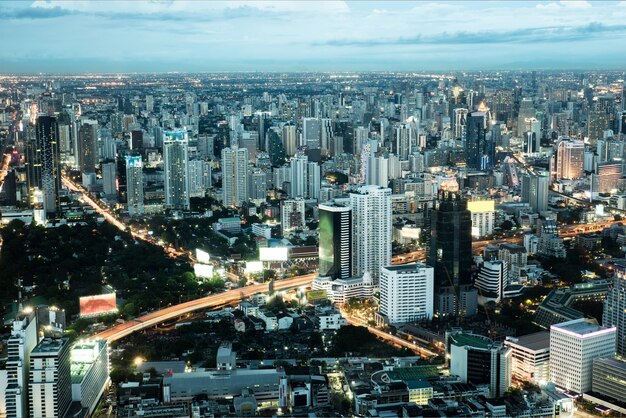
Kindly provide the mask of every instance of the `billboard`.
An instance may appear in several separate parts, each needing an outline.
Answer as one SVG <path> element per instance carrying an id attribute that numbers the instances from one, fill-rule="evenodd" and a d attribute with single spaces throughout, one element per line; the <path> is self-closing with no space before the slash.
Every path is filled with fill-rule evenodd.
<path id="1" fill-rule="evenodd" d="M 199 263 L 205 264 L 209 264 L 210 262 L 210 257 L 209 253 L 206 252 L 201 249 L 198 248 L 194 251 L 196 251 L 196 258 Z"/>
<path id="2" fill-rule="evenodd" d="M 252 274 L 259 273 L 263 271 L 263 262 L 261 261 L 247 261 L 246 264 L 245 273 L 248 274 Z"/>
<path id="3" fill-rule="evenodd" d="M 117 312 L 116 297 L 116 293 L 108 293 L 104 294 L 82 297 L 79 298 L 80 312 L 81 317 L 102 315 Z"/>
<path id="4" fill-rule="evenodd" d="M 207 278 L 212 278 L 213 276 L 213 265 L 197 264 L 198 263 L 194 264 L 194 273 L 196 277 Z"/>
<path id="5" fill-rule="evenodd" d="M 288 261 L 288 252 L 290 250 L 286 247 L 282 247 L 278 248 L 273 246 L 272 248 L 259 248 L 259 257 L 260 261 Z"/>
<path id="6" fill-rule="evenodd" d="M 327 291 L 325 290 L 314 290 L 306 292 L 306 297 L 308 301 L 312 301 L 326 299 L 327 297 Z"/>

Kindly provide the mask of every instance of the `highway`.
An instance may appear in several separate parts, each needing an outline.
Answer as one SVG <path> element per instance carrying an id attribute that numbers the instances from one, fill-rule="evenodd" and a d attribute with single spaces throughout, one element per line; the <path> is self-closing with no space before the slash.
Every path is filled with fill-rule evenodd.
<path id="1" fill-rule="evenodd" d="M 268 292 L 268 284 L 264 283 L 231 290 L 217 294 L 204 297 L 165 308 L 142 316 L 118 325 L 112 327 L 93 336 L 93 338 L 105 339 L 110 343 L 118 340 L 135 332 L 157 325 L 161 323 L 198 310 L 205 309 L 209 309 L 224 305 L 238 302 L 256 293 Z M 274 291 L 287 290 L 304 286 L 309 286 L 317 273 L 312 273 L 294 278 L 274 282 Z"/>

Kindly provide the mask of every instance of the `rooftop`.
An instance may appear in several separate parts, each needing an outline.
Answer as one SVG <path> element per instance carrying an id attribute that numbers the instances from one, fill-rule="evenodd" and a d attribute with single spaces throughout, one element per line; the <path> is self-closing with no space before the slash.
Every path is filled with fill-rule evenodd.
<path id="1" fill-rule="evenodd" d="M 462 333 L 458 333 L 450 336 L 452 343 L 458 346 L 469 346 L 474 348 L 487 350 L 492 347 L 493 343 L 489 338 L 482 336 L 474 334 Z"/>
<path id="2" fill-rule="evenodd" d="M 386 266 L 383 268 L 390 271 L 403 272 L 411 272 L 421 268 L 429 268 L 429 266 L 425 264 L 421 263 L 409 263 L 411 264 L 407 264 L 395 265 Z"/>
<path id="3" fill-rule="evenodd" d="M 32 351 L 31 355 L 35 355 L 40 354 L 44 355 L 47 354 L 53 354 L 57 353 L 68 343 L 68 339 L 64 338 L 60 338 L 56 339 L 52 338 L 44 338 Z"/>
<path id="4" fill-rule="evenodd" d="M 549 349 L 550 343 L 550 331 L 541 331 L 536 333 L 526 335 L 508 340 L 510 342 L 516 345 L 535 351 L 545 349 Z"/>
<path id="5" fill-rule="evenodd" d="M 575 334 L 576 336 L 583 337 L 598 333 L 603 333 L 614 332 L 616 328 L 606 328 L 599 325 L 594 321 L 583 319 L 574 320 L 557 324 L 551 326 L 551 330 L 558 330 L 566 332 L 566 333 Z"/>

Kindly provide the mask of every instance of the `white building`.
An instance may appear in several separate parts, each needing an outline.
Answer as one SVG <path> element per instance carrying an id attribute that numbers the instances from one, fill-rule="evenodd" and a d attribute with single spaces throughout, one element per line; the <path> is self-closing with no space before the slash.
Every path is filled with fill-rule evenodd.
<path id="1" fill-rule="evenodd" d="M 189 178 L 188 165 L 188 135 L 186 130 L 177 130 L 175 131 L 164 131 L 163 146 L 165 177 L 165 196 L 166 208 L 171 209 L 189 210 L 190 206 Z"/>
<path id="2" fill-rule="evenodd" d="M 512 348 L 512 379 L 517 382 L 531 382 L 543 386 L 550 381 L 549 373 L 550 367 L 550 334 L 547 330 L 535 333 L 526 335 L 519 337 L 507 337 L 504 344 Z"/>
<path id="3" fill-rule="evenodd" d="M 29 388 L 30 417 L 63 418 L 70 404 L 72 396 L 70 366 L 70 353 L 68 339 L 64 338 L 55 339 L 51 338 L 44 338 L 33 350 L 30 355 Z"/>
<path id="4" fill-rule="evenodd" d="M 626 356 L 626 260 L 617 260 L 614 266 L 613 286 L 609 290 L 604 304 L 603 315 L 603 325 L 616 327 L 617 331 L 617 345 L 616 350 L 619 355 Z"/>
<path id="5" fill-rule="evenodd" d="M 391 265 L 392 237 L 392 226 L 391 189 L 372 185 L 359 188 L 359 193 L 350 193 L 350 205 L 352 209 L 353 237 L 353 270 L 356 277 L 368 272 L 371 274 L 375 284 L 377 283 L 381 267 Z"/>
<path id="6" fill-rule="evenodd" d="M 601 326 L 594 322 L 582 318 L 550 326 L 550 380 L 556 385 L 565 389 L 580 393 L 591 391 L 593 359 L 614 356 L 616 348 L 616 327 L 606 328 Z"/>
<path id="7" fill-rule="evenodd" d="M 105 389 L 110 384 L 109 373 L 109 350 L 107 340 L 81 340 L 72 347 L 70 353 L 71 380 L 72 386 L 72 401 L 80 402 L 83 409 L 89 416 L 93 413 Z"/>
<path id="8" fill-rule="evenodd" d="M 432 318 L 433 313 L 434 271 L 432 267 L 419 263 L 408 264 L 382 267 L 380 274 L 380 313 L 391 324 L 403 323 Z"/>
<path id="9" fill-rule="evenodd" d="M 477 238 L 492 234 L 493 232 L 495 221 L 495 204 L 493 200 L 478 200 L 474 201 L 468 201 L 467 208 L 471 211 L 472 225 L 472 236 Z"/>
<path id="10" fill-rule="evenodd" d="M 312 290 L 325 290 L 328 299 L 334 303 L 342 304 L 353 298 L 358 299 L 366 299 L 372 297 L 373 291 L 373 285 L 369 274 L 365 274 L 364 276 L 345 279 L 341 278 L 333 280 L 331 277 L 317 277 L 312 281 Z"/>
<path id="11" fill-rule="evenodd" d="M 101 167 L 102 168 L 103 190 L 104 193 L 107 198 L 111 198 L 116 196 L 117 192 L 116 183 L 116 167 L 115 163 L 111 162 L 109 163 L 103 163 Z"/>
<path id="12" fill-rule="evenodd" d="M 314 162 L 309 162 L 307 156 L 302 154 L 298 154 L 290 161 L 290 172 L 291 186 L 290 195 L 292 198 L 299 197 L 314 199 L 318 199 L 319 195 L 321 176 L 320 168 L 318 164 Z"/>
<path id="13" fill-rule="evenodd" d="M 247 179 L 248 171 L 248 150 L 245 148 L 240 148 L 234 146 L 222 149 L 222 183 L 223 205 L 227 207 L 231 206 L 238 207 L 244 202 L 248 200 L 248 183 Z"/>
<path id="14" fill-rule="evenodd" d="M 475 281 L 475 286 L 478 290 L 479 296 L 479 302 L 486 303 L 484 302 L 491 301 L 499 302 L 503 297 L 504 290 L 509 283 L 508 267 L 504 261 L 496 260 L 492 261 L 486 261 L 482 263 L 480 270 Z"/>
<path id="15" fill-rule="evenodd" d="M 126 169 L 127 191 L 127 203 L 128 211 L 130 216 L 141 216 L 144 212 L 144 199 L 143 176 L 143 167 L 142 158 L 139 156 L 126 156 Z"/>
<path id="16" fill-rule="evenodd" d="M 7 375 L 7 386 L 5 394 L 5 402 L 6 416 L 10 418 L 26 418 L 30 416 L 28 412 L 29 401 L 28 398 L 28 385 L 30 361 L 31 352 L 37 344 L 37 327 L 34 313 L 30 313 L 14 321 L 10 337 L 7 342 L 7 352 L 8 356 L 6 365 Z"/>
<path id="17" fill-rule="evenodd" d="M 305 222 L 305 207 L 304 198 L 298 198 L 281 201 L 280 207 L 281 211 L 281 225 L 282 233 L 284 237 L 288 236 L 296 230 L 304 228 Z"/>
<path id="18" fill-rule="evenodd" d="M 206 190 L 205 186 L 206 182 L 205 175 L 205 162 L 202 160 L 192 160 L 188 162 L 189 178 L 189 191 L 190 197 L 204 197 Z"/>

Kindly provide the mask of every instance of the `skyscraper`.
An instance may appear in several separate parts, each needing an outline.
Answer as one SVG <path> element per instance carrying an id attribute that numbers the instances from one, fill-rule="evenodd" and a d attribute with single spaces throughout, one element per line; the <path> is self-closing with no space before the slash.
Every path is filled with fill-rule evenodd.
<path id="1" fill-rule="evenodd" d="M 5 395 L 6 409 L 7 418 L 26 418 L 30 416 L 28 409 L 29 404 L 28 387 L 30 360 L 31 353 L 37 344 L 37 325 L 34 312 L 31 311 L 14 320 L 11 335 L 7 341 L 7 353 L 8 355 L 6 364 L 7 372 L 7 383 Z"/>
<path id="2" fill-rule="evenodd" d="M 521 197 L 522 202 L 526 202 L 529 203 L 532 210 L 537 213 L 548 210 L 548 205 L 549 181 L 548 177 L 534 173 L 527 173 L 522 178 L 522 184 Z"/>
<path id="3" fill-rule="evenodd" d="M 98 160 L 97 151 L 98 125 L 96 121 L 90 120 L 84 120 L 78 131 L 78 158 L 80 171 L 84 174 L 95 173 L 96 165 Z"/>
<path id="4" fill-rule="evenodd" d="M 141 216 L 144 212 L 143 172 L 143 164 L 140 156 L 125 156 L 126 165 L 125 169 L 126 177 L 126 196 L 128 211 L 130 216 Z"/>
<path id="5" fill-rule="evenodd" d="M 395 130 L 395 152 L 402 162 L 408 160 L 408 157 L 411 152 L 412 135 L 412 131 L 409 125 L 405 123 L 401 123 Z"/>
<path id="6" fill-rule="evenodd" d="M 302 118 L 303 134 L 303 138 L 304 144 L 310 149 L 320 149 L 321 145 L 321 123 L 320 119 L 314 118 Z"/>
<path id="7" fill-rule="evenodd" d="M 233 144 L 233 146 L 222 150 L 222 182 L 223 204 L 225 206 L 239 207 L 244 202 L 248 200 L 248 183 L 247 179 L 248 173 L 248 150 L 245 148 L 239 148 Z"/>
<path id="8" fill-rule="evenodd" d="M 41 188 L 44 194 L 46 212 L 53 213 L 60 210 L 59 192 L 61 185 L 60 155 L 58 137 L 58 125 L 55 117 L 47 116 L 41 116 L 37 118 L 36 129 L 36 137 L 37 147 L 39 151 L 41 168 Z"/>
<path id="9" fill-rule="evenodd" d="M 291 179 L 291 187 L 290 196 L 294 198 L 297 197 L 312 198 L 316 199 L 319 197 L 320 181 L 320 168 L 318 164 L 314 162 L 309 162 L 307 156 L 303 154 L 298 154 L 290 161 Z"/>
<path id="10" fill-rule="evenodd" d="M 368 271 L 376 284 L 382 266 L 391 265 L 392 233 L 391 189 L 377 186 L 362 186 L 357 193 L 351 193 L 350 198 L 353 220 L 353 266 L 355 275 L 360 276 Z"/>
<path id="11" fill-rule="evenodd" d="M 283 126 L 282 135 L 282 140 L 285 150 L 286 156 L 291 157 L 295 155 L 297 149 L 297 145 L 296 126 L 288 124 Z"/>
<path id="12" fill-rule="evenodd" d="M 472 227 L 471 213 L 467 208 L 467 201 L 456 191 L 440 190 L 437 207 L 431 212 L 431 229 L 430 248 L 428 256 L 428 264 L 435 268 L 435 312 L 441 315 L 473 315 L 476 310 L 475 290 L 471 287 L 472 241 L 471 235 Z"/>
<path id="13" fill-rule="evenodd" d="M 190 206 L 188 163 L 188 135 L 186 130 L 177 130 L 173 131 L 164 131 L 163 148 L 165 172 L 165 196 L 166 208 L 170 209 L 189 210 Z"/>
<path id="14" fill-rule="evenodd" d="M 332 204 L 319 204 L 319 272 L 322 277 L 329 276 L 333 279 L 347 279 L 353 276 L 352 251 L 352 243 L 354 234 L 352 232 L 353 221 L 351 208 L 349 207 Z"/>
<path id="15" fill-rule="evenodd" d="M 283 237 L 289 236 L 293 231 L 304 228 L 305 222 L 305 204 L 304 199 L 300 197 L 301 198 L 290 199 L 281 201 L 281 226 Z"/>
<path id="16" fill-rule="evenodd" d="M 421 263 L 408 264 L 382 267 L 380 275 L 380 313 L 389 324 L 407 323 L 419 320 L 431 319 L 433 312 L 433 268 Z"/>
<path id="17" fill-rule="evenodd" d="M 467 166 L 472 169 L 483 170 L 489 169 L 493 166 L 495 158 L 495 146 L 489 137 L 487 139 L 488 123 L 488 109 L 481 105 L 478 111 L 472 112 L 468 115 L 466 125 L 465 146 L 467 162 Z"/>
<path id="18" fill-rule="evenodd" d="M 583 177 L 584 157 L 585 147 L 583 141 L 566 138 L 562 138 L 557 143 L 555 147 L 555 152 L 552 157 L 551 164 L 551 171 L 554 180 L 567 179 L 572 180 Z"/>
<path id="19" fill-rule="evenodd" d="M 626 260 L 622 259 L 617 261 L 614 266 L 613 286 L 609 289 L 606 300 L 604 301 L 603 318 L 603 325 L 609 327 L 616 327 L 617 337 L 617 343 L 616 350 L 619 355 L 626 356 Z"/>
<path id="20" fill-rule="evenodd" d="M 102 172 L 103 186 L 103 192 L 107 198 L 115 198 L 117 194 L 116 183 L 116 166 L 115 162 L 110 162 L 102 163 L 101 168 Z"/>
<path id="21" fill-rule="evenodd" d="M 29 401 L 30 405 L 30 416 L 39 417 L 62 418 L 70 405 L 72 397 L 70 366 L 70 352 L 68 338 L 44 338 L 32 351 L 30 357 Z"/>

